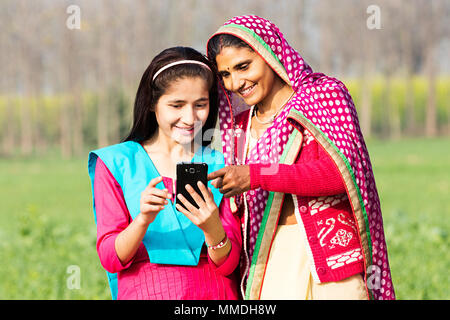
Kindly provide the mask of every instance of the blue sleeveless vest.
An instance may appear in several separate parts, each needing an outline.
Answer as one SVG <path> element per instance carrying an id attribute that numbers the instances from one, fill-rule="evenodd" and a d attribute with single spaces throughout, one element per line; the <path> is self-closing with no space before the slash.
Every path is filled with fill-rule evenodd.
<path id="1" fill-rule="evenodd" d="M 143 243 L 148 253 L 151 263 L 194 266 L 198 264 L 201 250 L 204 240 L 204 235 L 201 229 L 196 226 L 182 213 L 175 209 L 175 205 L 170 201 L 149 226 L 143 239 Z M 92 193 L 94 197 L 94 183 L 96 162 L 98 158 L 102 160 L 121 187 L 124 195 L 125 201 L 132 219 L 136 218 L 140 211 L 140 198 L 142 192 L 153 178 L 160 176 L 155 166 L 145 150 L 139 143 L 132 141 L 122 143 L 89 152 L 88 168 L 92 189 Z M 222 153 L 207 147 L 200 147 L 191 162 L 204 162 L 208 164 L 208 174 L 225 166 Z M 108 279 L 113 300 L 117 299 L 117 274 L 107 273 Z M 208 186 L 212 191 L 215 203 L 219 207 L 223 195 L 208 181 Z M 165 189 L 164 183 L 160 182 L 156 187 L 160 189 Z M 95 199 L 93 199 L 95 223 L 96 222 Z"/>

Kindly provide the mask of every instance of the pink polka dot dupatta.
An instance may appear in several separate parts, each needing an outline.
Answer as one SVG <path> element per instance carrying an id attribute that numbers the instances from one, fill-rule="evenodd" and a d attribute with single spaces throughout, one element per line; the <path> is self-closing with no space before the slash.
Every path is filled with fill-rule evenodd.
<path id="1" fill-rule="evenodd" d="M 249 152 L 248 160 L 244 155 L 245 135 L 247 128 L 236 127 L 235 118 L 244 110 L 250 108 L 232 93 L 220 86 L 219 122 L 223 151 L 226 165 L 257 163 L 278 163 L 292 133 L 297 128 L 305 128 L 330 155 L 333 159 L 340 158 L 345 165 L 338 168 L 348 177 L 346 184 L 356 218 L 362 222 L 358 225 L 366 230 L 362 245 L 365 252 L 366 283 L 374 299 L 391 299 L 395 298 L 389 265 L 379 198 L 369 156 L 359 124 L 356 109 L 346 87 L 341 81 L 320 73 L 314 73 L 297 51 L 290 46 L 277 26 L 268 20 L 254 15 L 247 15 L 231 18 L 214 34 L 233 34 L 248 43 L 272 68 L 278 75 L 294 89 L 295 94 L 272 124 Z M 248 235 L 244 234 L 246 238 L 246 251 L 251 260 L 255 249 L 255 245 L 268 197 L 270 192 L 260 189 L 248 191 L 245 198 L 248 215 Z M 243 196 L 235 198 L 237 206 L 242 205 Z"/>

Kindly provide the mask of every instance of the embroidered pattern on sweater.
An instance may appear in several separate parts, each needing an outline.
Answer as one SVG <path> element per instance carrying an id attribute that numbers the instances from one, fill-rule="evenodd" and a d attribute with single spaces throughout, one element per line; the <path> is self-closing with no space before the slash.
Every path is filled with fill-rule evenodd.
<path id="1" fill-rule="evenodd" d="M 361 248 L 358 248 L 351 250 L 344 253 L 335 255 L 330 257 L 325 260 L 327 260 L 327 264 L 331 269 L 335 269 L 349 264 L 354 262 L 361 261 L 363 258 L 361 250 Z"/>
<path id="2" fill-rule="evenodd" d="M 315 198 L 308 202 L 310 209 L 311 215 L 316 217 L 316 224 L 318 228 L 318 238 L 320 246 L 328 251 L 332 255 L 340 254 L 344 250 L 355 249 L 356 246 L 359 246 L 359 241 L 357 237 L 357 230 L 356 223 L 351 217 L 348 208 L 348 199 L 346 194 L 340 194 L 340 195 Z"/>
<path id="3" fill-rule="evenodd" d="M 318 234 L 320 244 L 323 248 L 326 245 L 325 240 L 325 239 L 330 232 L 334 229 L 335 221 L 337 221 L 333 218 L 330 218 L 326 220 L 325 223 L 326 226 L 321 229 Z M 322 225 L 323 221 L 321 219 L 319 222 L 318 220 L 318 225 Z"/>
<path id="4" fill-rule="evenodd" d="M 353 236 L 353 232 L 349 232 L 343 229 L 339 229 L 336 233 L 335 235 L 330 241 L 333 245 L 337 245 L 342 246 L 344 247 L 348 245 Z M 330 248 L 334 248 L 334 246 L 330 246 Z"/>
<path id="5" fill-rule="evenodd" d="M 315 198 L 308 203 L 310 208 L 310 214 L 313 215 L 328 208 L 336 205 L 348 199 L 346 194 L 342 194 L 338 195 L 332 196 L 327 196 Z"/>

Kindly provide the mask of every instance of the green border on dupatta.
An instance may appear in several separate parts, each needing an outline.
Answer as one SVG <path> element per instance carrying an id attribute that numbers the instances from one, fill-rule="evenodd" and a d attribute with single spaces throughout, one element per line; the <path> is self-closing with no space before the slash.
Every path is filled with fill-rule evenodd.
<path id="1" fill-rule="evenodd" d="M 265 231 L 267 221 L 270 213 L 275 192 L 270 192 L 268 198 L 263 216 L 254 249 L 253 256 L 251 260 L 249 274 L 246 287 L 245 298 L 247 301 L 250 297 L 251 291 L 255 269 L 257 263 L 258 255 L 262 241 Z M 297 136 L 298 131 L 294 129 L 294 131 L 291 135 L 280 158 L 279 163 L 283 163 L 284 162 L 294 141 Z"/>
<path id="2" fill-rule="evenodd" d="M 366 229 L 367 240 L 368 244 L 369 254 L 370 261 L 368 261 L 368 265 L 372 265 L 373 261 L 372 260 L 372 253 L 373 251 L 368 218 L 367 213 L 361 193 L 356 181 L 353 170 L 350 164 L 347 159 L 335 145 L 326 135 L 325 133 L 316 126 L 299 111 L 292 109 L 291 111 L 298 115 L 319 132 L 324 139 L 329 143 L 344 162 L 349 172 L 357 194 L 362 213 L 364 218 Z"/>
<path id="3" fill-rule="evenodd" d="M 268 64 L 287 84 L 292 85 L 288 76 L 286 70 L 284 66 L 276 55 L 267 43 L 256 33 L 252 30 L 244 26 L 236 24 L 228 24 L 221 27 L 214 33 L 212 37 L 218 34 L 230 34 L 239 38 L 251 46 Z"/>
<path id="4" fill-rule="evenodd" d="M 271 53 L 271 54 L 278 63 L 284 68 L 283 64 L 281 62 L 270 47 L 269 46 L 259 35 L 252 30 L 244 26 L 236 24 L 231 23 L 224 26 L 222 27 L 224 28 L 231 27 L 235 27 L 243 30 L 247 32 L 255 38 L 267 51 Z"/>

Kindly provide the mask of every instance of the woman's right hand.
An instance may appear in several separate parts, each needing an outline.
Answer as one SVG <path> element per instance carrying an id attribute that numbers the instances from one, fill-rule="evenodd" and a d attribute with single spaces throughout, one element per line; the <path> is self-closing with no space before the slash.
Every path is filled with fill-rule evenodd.
<path id="1" fill-rule="evenodd" d="M 161 176 L 152 179 L 146 188 L 141 194 L 140 207 L 140 212 L 139 217 L 141 221 L 147 224 L 152 223 L 155 219 L 157 215 L 164 207 L 168 202 L 168 198 L 170 201 L 171 195 L 167 189 L 161 190 L 155 186 L 163 180 Z"/>
<path id="2" fill-rule="evenodd" d="M 251 185 L 250 180 L 250 169 L 249 165 L 231 165 L 222 168 L 212 173 L 208 174 L 208 180 L 214 180 L 212 183 L 214 187 L 218 188 L 225 198 L 229 198 L 243 193 L 250 190 Z"/>

